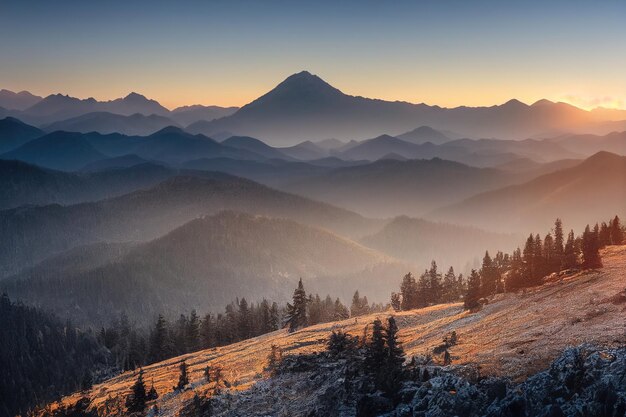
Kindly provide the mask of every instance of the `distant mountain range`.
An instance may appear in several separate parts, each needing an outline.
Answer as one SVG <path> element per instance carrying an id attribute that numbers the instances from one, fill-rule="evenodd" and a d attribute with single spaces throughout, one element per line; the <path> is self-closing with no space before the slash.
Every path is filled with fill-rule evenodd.
<path id="1" fill-rule="evenodd" d="M 27 91 L 15 92 L 4 89 L 0 90 L 0 107 L 9 110 L 24 110 L 34 105 L 38 102 L 42 100 L 42 97 L 34 95 Z"/>
<path id="2" fill-rule="evenodd" d="M 502 187 L 524 180 L 524 176 L 490 168 L 476 168 L 459 163 L 440 159 L 422 160 L 406 160 L 383 159 L 372 163 L 350 167 L 339 168 L 319 176 L 297 181 L 281 188 L 315 199 L 351 209 L 372 217 L 387 217 L 405 214 L 413 216 L 418 216 L 436 208 L 471 196 L 477 193 Z"/>
<path id="3" fill-rule="evenodd" d="M 400 263 L 378 252 L 324 230 L 283 219 L 275 219 L 232 212 L 224 212 L 213 216 L 194 219 L 160 238 L 137 246 L 112 262 L 87 270 L 65 271 L 61 277 L 55 268 L 50 272 L 42 268 L 37 268 L 15 278 L 3 281 L 3 285 L 15 296 L 46 307 L 64 316 L 72 315 L 73 321 L 104 325 L 110 316 L 123 311 L 150 323 L 159 312 L 171 317 L 180 312 L 194 308 L 200 311 L 218 310 L 235 297 L 245 297 L 249 300 L 257 300 L 264 297 L 274 300 L 287 300 L 299 278 L 303 278 L 310 290 L 328 290 L 330 286 L 337 288 L 336 281 L 346 281 L 350 289 L 339 294 L 347 299 L 356 288 L 371 289 L 375 287 L 385 293 L 391 290 L 405 267 Z"/>
<path id="4" fill-rule="evenodd" d="M 552 135 L 587 128 L 604 119 L 602 113 L 589 112 L 564 103 L 554 103 L 547 100 L 542 100 L 532 105 L 527 105 L 517 100 L 511 100 L 501 105 L 486 107 L 471 107 L 443 108 L 435 106 L 378 100 L 346 95 L 317 76 L 305 71 L 289 77 L 269 92 L 241 108 L 232 115 L 212 121 L 201 121 L 188 126 L 189 131 L 207 135 L 226 130 L 241 135 L 257 137 L 276 145 L 292 145 L 303 140 L 318 140 L 328 138 L 355 139 L 378 136 L 385 133 L 400 134 L 424 124 L 435 129 L 460 132 L 469 137 L 483 138 L 520 139 L 542 135 Z M 420 131 L 411 133 L 420 144 L 425 138 Z M 431 136 L 431 141 L 441 143 L 445 138 Z M 411 139 L 411 134 L 407 133 L 404 139 Z"/>
<path id="5" fill-rule="evenodd" d="M 543 175 L 531 181 L 480 194 L 442 209 L 438 209 L 430 214 L 430 218 L 462 224 L 469 224 L 489 230 L 515 232 L 540 232 L 549 230 L 553 222 L 557 217 L 561 218 L 567 228 L 574 228 L 579 232 L 587 223 L 597 221 L 607 221 L 615 215 L 626 216 L 626 156 L 621 156 L 606 152 L 600 152 L 574 166 Z"/>
<path id="6" fill-rule="evenodd" d="M 335 138 L 343 141 L 390 134 L 404 141 L 418 145 L 426 143 L 441 144 L 457 138 L 475 138 L 522 139 L 582 133 L 605 134 L 613 130 L 626 130 L 626 111 L 597 108 L 589 112 L 565 103 L 540 100 L 530 106 L 514 99 L 503 104 L 487 107 L 464 107 L 449 108 L 402 102 L 394 102 L 347 95 L 306 70 L 288 77 L 269 92 L 240 108 L 196 105 L 180 107 L 170 111 L 157 102 L 137 93 L 131 93 L 125 97 L 108 101 L 98 101 L 92 98 L 83 99 L 57 94 L 42 98 L 23 92 L 18 94 L 3 90 L 0 94 L 0 117 L 12 116 L 40 127 L 61 122 L 60 126 L 81 122 L 75 129 L 105 133 L 113 132 L 144 135 L 155 132 L 155 121 L 140 123 L 137 119 L 125 120 L 121 116 L 130 117 L 137 115 L 166 117 L 175 125 L 186 127 L 189 132 L 217 138 L 228 132 L 228 136 L 246 136 L 258 138 L 275 146 L 292 146 L 307 140 L 319 141 Z M 120 116 L 111 120 L 103 117 L 102 112 Z M 82 116 L 86 118 L 73 120 Z"/>
<path id="7" fill-rule="evenodd" d="M 180 127 L 178 124 L 168 117 L 152 114 L 148 116 L 138 113 L 127 116 L 106 112 L 92 112 L 68 119 L 55 122 L 47 125 L 43 125 L 42 129 L 48 132 L 61 131 L 86 133 L 95 132 L 103 134 L 116 133 L 133 136 L 133 135 L 144 136 L 149 135 L 166 127 L 173 126 Z"/>
<path id="8" fill-rule="evenodd" d="M 48 127 L 48 131 L 57 130 L 66 130 L 68 126 L 77 129 L 72 131 L 90 132 L 95 131 L 101 133 L 149 134 L 165 126 L 174 125 L 184 126 L 200 120 L 211 120 L 229 115 L 236 111 L 236 107 L 205 106 L 197 105 L 180 107 L 170 111 L 155 100 L 133 92 L 124 97 L 108 101 L 98 101 L 93 98 L 81 99 L 61 94 L 53 94 L 43 98 L 24 91 L 17 93 L 6 90 L 0 90 L 0 117 L 11 116 L 43 128 Z M 137 115 L 152 116 L 147 119 L 142 119 Z M 159 127 L 151 128 L 159 123 Z"/>

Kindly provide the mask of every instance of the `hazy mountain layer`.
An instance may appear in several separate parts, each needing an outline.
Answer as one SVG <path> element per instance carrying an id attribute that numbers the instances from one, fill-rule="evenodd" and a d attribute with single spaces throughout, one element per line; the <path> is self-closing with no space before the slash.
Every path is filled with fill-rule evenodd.
<path id="1" fill-rule="evenodd" d="M 575 166 L 544 175 L 523 184 L 511 186 L 477 195 L 459 203 L 431 213 L 429 217 L 457 223 L 469 224 L 492 230 L 520 232 L 538 231 L 548 229 L 555 218 L 560 217 L 566 226 L 580 230 L 590 221 L 607 221 L 617 214 L 622 218 L 626 213 L 626 157 L 604 152 L 600 152 Z"/>
<path id="2" fill-rule="evenodd" d="M 5 244 L 0 247 L 0 276 L 14 273 L 47 257 L 81 245 L 101 241 L 143 241 L 153 239 L 197 217 L 227 209 L 292 219 L 303 223 L 324 227 L 349 236 L 360 236 L 371 233 L 378 224 L 348 211 L 268 188 L 248 180 L 218 173 L 207 173 L 207 178 L 187 177 L 176 177 L 149 189 L 102 201 L 68 206 L 53 205 L 37 207 L 25 207 L 0 211 L 0 234 Z"/>
<path id="3" fill-rule="evenodd" d="M 358 285 L 371 288 L 374 269 L 379 289 L 391 290 L 405 267 L 379 253 L 324 230 L 281 219 L 274 219 L 231 212 L 225 212 L 214 216 L 195 219 L 160 238 L 138 246 L 114 262 L 86 271 L 67 272 L 62 275 L 39 268 L 2 283 L 14 296 L 49 308 L 63 316 L 72 316 L 73 320 L 90 323 L 106 322 L 118 312 L 124 311 L 140 321 L 151 321 L 159 312 L 171 315 L 194 308 L 200 311 L 220 310 L 228 300 L 243 296 L 250 300 L 258 300 L 264 296 L 274 300 L 284 300 L 288 298 L 299 278 L 303 278 L 310 288 L 336 289 L 342 285 L 335 280 L 347 280 L 353 289 Z M 351 293 L 341 292 L 346 299 Z"/>

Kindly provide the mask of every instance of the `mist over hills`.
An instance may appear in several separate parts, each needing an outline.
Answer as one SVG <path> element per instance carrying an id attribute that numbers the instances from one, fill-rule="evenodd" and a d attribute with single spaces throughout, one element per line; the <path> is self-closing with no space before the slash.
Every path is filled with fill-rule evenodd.
<path id="1" fill-rule="evenodd" d="M 511 251 L 523 242 L 524 237 L 513 234 L 498 234 L 471 227 L 428 221 L 423 219 L 400 216 L 389 221 L 380 231 L 359 240 L 365 245 L 403 260 L 425 268 L 430 265 L 430 261 L 435 260 L 443 271 L 452 265 L 458 273 L 469 273 L 470 269 L 480 267 L 484 253 L 477 251 L 478 246 L 483 250 L 489 250 L 493 255 L 498 250 Z"/>
<path id="2" fill-rule="evenodd" d="M 18 208 L 0 211 L 0 232 L 5 243 L 0 249 L 0 276 L 10 274 L 41 261 L 47 257 L 81 245 L 102 241 L 120 242 L 150 240 L 162 235 L 196 217 L 224 210 L 232 210 L 292 219 L 305 224 L 320 226 L 347 236 L 359 236 L 372 233 L 380 222 L 366 219 L 355 213 L 293 195 L 271 189 L 251 181 L 225 174 L 207 172 L 203 178 L 186 176 L 172 178 L 152 188 L 101 201 L 67 206 L 52 205 L 31 207 L 25 206 Z"/>
<path id="3" fill-rule="evenodd" d="M 436 208 L 475 194 L 479 192 L 499 188 L 516 182 L 519 178 L 514 174 L 489 168 L 476 168 L 459 163 L 440 159 L 403 161 L 387 159 L 364 165 L 336 169 L 326 174 L 293 183 L 282 188 L 308 197 L 355 210 L 368 216 L 393 216 L 405 214 L 419 215 Z"/>
<path id="4" fill-rule="evenodd" d="M 182 126 L 187 126 L 200 120 L 210 121 L 233 114 L 239 107 L 202 106 L 204 105 L 192 105 L 190 106 L 182 106 L 172 110 L 169 116 L 172 119 Z"/>
<path id="5" fill-rule="evenodd" d="M 149 135 L 169 126 L 175 126 L 180 127 L 172 119 L 154 114 L 148 116 L 138 113 L 127 116 L 106 112 L 91 112 L 72 118 L 55 122 L 41 127 L 47 132 L 62 131 L 87 133 L 90 132 L 95 132 L 103 134 L 116 133 L 133 136 L 142 136 Z"/>
<path id="6" fill-rule="evenodd" d="M 377 286 L 390 290 L 404 266 L 388 257 L 324 230 L 282 219 L 273 219 L 232 212 L 224 212 L 213 216 L 196 219 L 153 241 L 139 245 L 114 262 L 88 270 L 62 276 L 40 270 L 2 282 L 16 296 L 46 307 L 64 316 L 71 315 L 75 320 L 98 324 L 106 322 L 111 313 L 124 311 L 136 317 L 151 321 L 159 312 L 170 316 L 194 308 L 200 311 L 220 310 L 226 301 L 243 296 L 250 300 L 259 300 L 262 296 L 275 300 L 283 300 L 288 298 L 292 288 L 300 277 L 305 278 L 310 288 L 328 288 L 327 280 L 346 279 L 352 285 L 371 286 L 372 275 L 366 271 L 376 269 Z M 351 293 L 341 294 L 347 298 Z"/>
<path id="7" fill-rule="evenodd" d="M 511 186 L 477 195 L 468 199 L 431 213 L 428 217 L 461 224 L 469 224 L 489 230 L 525 231 L 550 229 L 551 219 L 559 217 L 570 227 L 579 230 L 592 219 L 599 220 L 608 219 L 617 214 L 623 217 L 626 213 L 626 157 L 604 152 L 599 152 L 575 166 L 544 175 L 523 184 Z"/>

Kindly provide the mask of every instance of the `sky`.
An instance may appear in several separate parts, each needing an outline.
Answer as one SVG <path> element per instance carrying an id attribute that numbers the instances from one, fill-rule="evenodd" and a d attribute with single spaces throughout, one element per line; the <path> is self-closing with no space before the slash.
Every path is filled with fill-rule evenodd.
<path id="1" fill-rule="evenodd" d="M 171 107 L 189 104 L 243 105 L 262 95 L 292 73 L 308 70 L 348 94 L 450 107 L 462 105 L 475 106 L 501 104 L 514 97 L 529 104 L 541 98 L 569 102 L 584 108 L 600 106 L 626 109 L 626 0 L 589 1 L 569 0 L 518 1 L 341 1 L 206 0 L 202 1 L 117 0 L 99 1 L 83 0 L 29 1 L 0 0 L 0 87 L 15 91 L 26 90 L 43 96 L 58 92 L 82 98 L 111 99 L 136 91 Z"/>

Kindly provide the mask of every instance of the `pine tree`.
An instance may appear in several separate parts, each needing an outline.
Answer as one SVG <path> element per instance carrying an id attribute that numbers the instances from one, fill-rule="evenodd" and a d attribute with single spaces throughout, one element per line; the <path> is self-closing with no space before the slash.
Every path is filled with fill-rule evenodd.
<path id="1" fill-rule="evenodd" d="M 599 230 L 598 239 L 598 243 L 600 248 L 606 247 L 607 246 L 611 244 L 611 229 L 607 223 L 606 222 L 602 222 Z"/>
<path id="2" fill-rule="evenodd" d="M 619 217 L 618 218 L 617 214 L 611 222 L 610 227 L 610 240 L 612 245 L 621 245 L 624 243 L 623 232 Z"/>
<path id="3" fill-rule="evenodd" d="M 450 267 L 443 279 L 442 290 L 442 302 L 451 302 L 456 301 L 459 297 L 457 282 L 453 267 Z"/>
<path id="4" fill-rule="evenodd" d="M 379 377 L 380 370 L 385 363 L 386 355 L 384 332 L 384 328 L 380 319 L 376 318 L 373 323 L 372 328 L 372 336 L 367 345 L 366 354 L 366 368 L 371 375 L 377 380 Z"/>
<path id="5" fill-rule="evenodd" d="M 274 375 L 278 368 L 282 359 L 282 350 L 278 345 L 272 344 L 268 357 L 267 361 L 268 361 L 267 365 L 265 369 L 270 375 Z"/>
<path id="6" fill-rule="evenodd" d="M 496 293 L 497 282 L 499 281 L 499 273 L 497 269 L 494 265 L 492 259 L 487 251 L 484 256 L 481 270 L 480 274 L 481 278 L 481 295 L 484 297 L 490 296 Z"/>
<path id="7" fill-rule="evenodd" d="M 212 371 L 210 366 L 206 366 L 203 371 L 203 375 L 207 384 L 211 383 L 212 379 L 211 380 Z"/>
<path id="8" fill-rule="evenodd" d="M 334 303 L 334 308 L 333 317 L 335 321 L 345 320 L 345 319 L 349 318 L 349 311 L 347 307 L 343 305 L 339 299 L 340 298 L 337 298 Z"/>
<path id="9" fill-rule="evenodd" d="M 480 276 L 477 271 L 473 269 L 468 279 L 468 286 L 464 301 L 464 305 L 465 309 L 471 310 L 476 308 L 480 306 L 479 299 L 480 301 L 481 287 L 481 280 Z"/>
<path id="10" fill-rule="evenodd" d="M 578 259 L 577 246 L 575 242 L 575 238 L 573 230 L 571 230 L 568 235 L 567 243 L 566 243 L 564 251 L 563 262 L 561 266 L 562 270 L 574 269 L 578 267 Z"/>
<path id="11" fill-rule="evenodd" d="M 511 257 L 510 268 L 507 273 L 506 284 L 506 291 L 515 291 L 522 288 L 526 286 L 525 279 L 523 272 L 523 263 L 522 258 L 521 251 L 518 247 L 513 253 Z"/>
<path id="12" fill-rule="evenodd" d="M 354 317 L 364 315 L 369 313 L 369 304 L 366 297 L 361 298 L 358 289 L 354 294 L 352 299 L 352 303 L 350 309 L 351 316 Z"/>
<path id="13" fill-rule="evenodd" d="M 287 304 L 287 322 L 289 326 L 289 332 L 292 332 L 307 325 L 307 300 L 306 293 L 303 286 L 302 279 L 300 278 L 298 285 L 293 295 L 293 304 Z"/>
<path id="14" fill-rule="evenodd" d="M 430 276 L 428 270 L 425 270 L 423 274 L 420 277 L 417 283 L 417 308 L 427 307 L 432 301 L 432 297 Z"/>
<path id="15" fill-rule="evenodd" d="M 180 372 L 179 379 L 177 385 L 172 389 L 177 390 L 183 390 L 185 386 L 189 384 L 188 373 L 188 367 L 185 361 L 183 360 L 180 365 L 179 368 Z"/>
<path id="16" fill-rule="evenodd" d="M 532 281 L 533 285 L 540 285 L 542 279 L 546 274 L 546 264 L 543 252 L 543 245 L 542 240 L 539 234 L 536 234 L 535 238 L 534 247 L 534 254 L 533 258 L 534 266 L 533 277 Z"/>
<path id="17" fill-rule="evenodd" d="M 402 297 L 401 304 L 401 309 L 405 311 L 413 309 L 418 307 L 418 291 L 417 284 L 413 276 L 409 271 L 403 278 L 400 289 Z"/>
<path id="18" fill-rule="evenodd" d="M 154 381 L 152 381 L 151 387 L 147 394 L 147 400 L 151 401 L 154 400 L 158 399 L 159 395 L 154 386 Z"/>
<path id="19" fill-rule="evenodd" d="M 582 244 L 583 262 L 582 267 L 586 269 L 593 269 L 602 267 L 601 259 L 599 253 L 599 249 L 598 236 L 597 231 L 590 231 L 589 225 L 587 225 L 583 234 L 582 239 Z"/>
<path id="20" fill-rule="evenodd" d="M 523 281 L 527 284 L 524 286 L 529 286 L 533 285 L 535 274 L 535 240 L 532 234 L 531 234 L 526 241 L 523 251 L 523 265 L 522 269 Z"/>
<path id="21" fill-rule="evenodd" d="M 161 361 L 167 358 L 170 353 L 168 347 L 168 334 L 167 323 L 162 315 L 159 314 L 155 327 L 151 333 L 150 340 L 149 357 L 149 361 L 153 363 Z"/>
<path id="22" fill-rule="evenodd" d="M 238 333 L 240 340 L 244 340 L 250 338 L 252 334 L 252 330 L 251 315 L 246 299 L 242 298 L 239 303 L 238 316 Z"/>
<path id="23" fill-rule="evenodd" d="M 561 219 L 557 218 L 555 222 L 554 231 L 554 253 L 558 261 L 560 267 L 564 253 L 564 233 Z"/>
<path id="24" fill-rule="evenodd" d="M 280 327 L 280 315 L 278 305 L 276 302 L 273 302 L 271 307 L 270 310 L 270 330 L 273 331 L 278 330 Z"/>
<path id="25" fill-rule="evenodd" d="M 186 340 L 186 344 L 188 351 L 195 351 L 199 350 L 200 346 L 200 323 L 199 318 L 195 310 L 192 310 L 189 318 L 187 322 L 187 325 L 185 333 Z"/>
<path id="26" fill-rule="evenodd" d="M 386 344 L 385 355 L 385 360 L 383 366 L 383 389 L 386 393 L 393 394 L 397 392 L 402 381 L 403 373 L 403 366 L 405 358 L 405 354 L 398 340 L 398 329 L 394 316 L 389 316 L 387 326 L 384 330 L 384 339 Z"/>
<path id="27" fill-rule="evenodd" d="M 400 311 L 401 309 L 401 299 L 400 294 L 393 292 L 392 291 L 390 303 L 394 311 Z"/>
<path id="28" fill-rule="evenodd" d="M 431 266 L 428 272 L 429 280 L 430 294 L 430 298 L 429 302 L 434 304 L 441 303 L 442 295 L 442 291 L 441 274 L 438 273 L 437 263 L 432 259 Z"/>
<path id="29" fill-rule="evenodd" d="M 140 369 L 138 377 L 135 383 L 131 389 L 131 393 L 127 396 L 126 401 L 126 406 L 128 413 L 143 413 L 146 407 L 147 396 L 145 386 L 143 379 L 143 370 Z"/>

